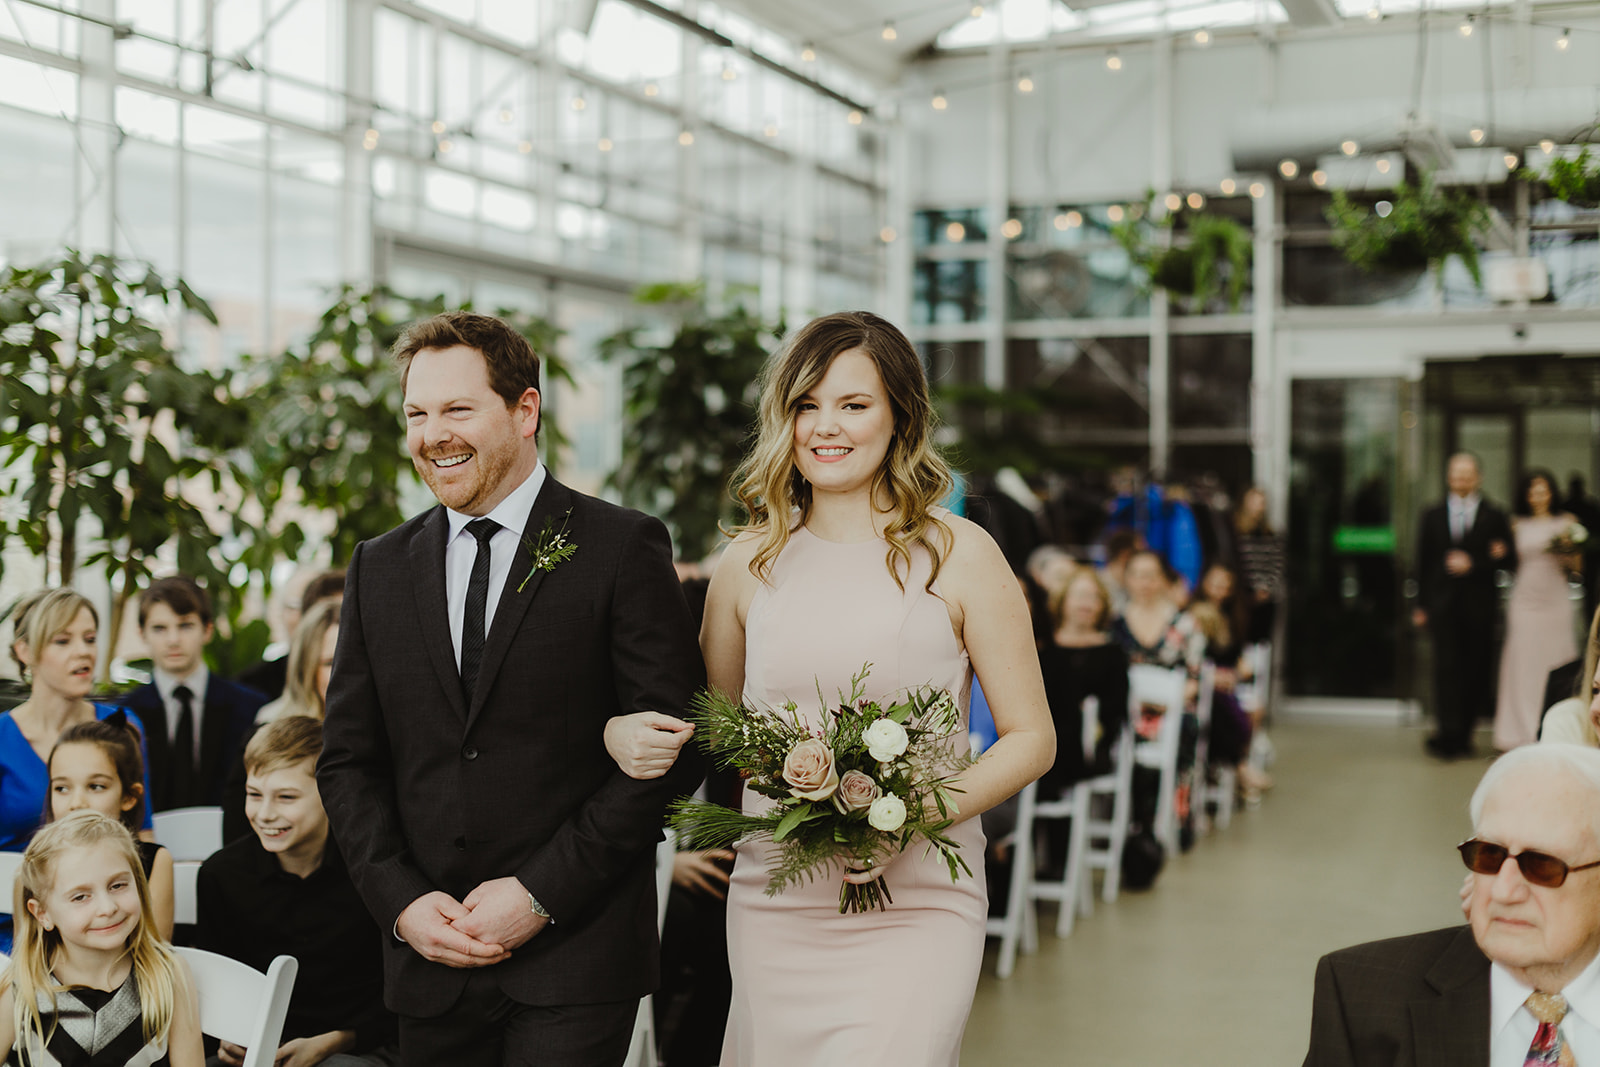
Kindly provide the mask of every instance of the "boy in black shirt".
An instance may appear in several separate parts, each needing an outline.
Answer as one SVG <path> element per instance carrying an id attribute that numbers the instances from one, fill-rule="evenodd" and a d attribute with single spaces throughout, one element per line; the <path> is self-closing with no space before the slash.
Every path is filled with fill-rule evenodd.
<path id="1" fill-rule="evenodd" d="M 287 716 L 260 729 L 245 748 L 246 811 L 254 835 L 235 841 L 210 857 L 200 869 L 198 888 L 198 945 L 265 971 L 275 955 L 290 954 L 300 962 L 278 1052 L 280 1067 L 385 1067 L 397 1063 L 395 1018 L 382 1006 L 381 933 L 356 893 L 329 829 L 315 779 L 315 763 L 322 746 L 322 723 L 306 716 Z M 218 1057 L 223 1064 L 240 1065 L 245 1050 L 223 1042 Z"/>

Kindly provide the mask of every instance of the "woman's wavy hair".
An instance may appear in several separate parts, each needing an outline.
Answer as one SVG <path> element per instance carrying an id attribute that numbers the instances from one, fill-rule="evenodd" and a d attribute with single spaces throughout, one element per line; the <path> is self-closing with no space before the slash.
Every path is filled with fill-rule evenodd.
<path id="1" fill-rule="evenodd" d="M 305 612 L 292 635 L 286 671 L 285 695 L 292 706 L 286 713 L 310 716 L 320 720 L 325 716 L 325 701 L 317 685 L 317 676 L 321 663 L 322 647 L 327 631 L 339 625 L 342 600 L 324 598 Z"/>
<path id="2" fill-rule="evenodd" d="M 803 326 L 768 362 L 762 374 L 757 440 L 733 476 L 734 495 L 749 515 L 749 522 L 735 531 L 761 534 L 761 544 L 750 564 L 751 573 L 764 582 L 794 528 L 789 516 L 798 511 L 798 526 L 808 521 L 813 503 L 812 489 L 795 464 L 794 426 L 800 400 L 818 386 L 835 357 L 846 351 L 860 351 L 872 360 L 880 373 L 893 415 L 893 435 L 885 460 L 872 482 L 873 500 L 887 500 L 891 519 L 884 533 L 889 545 L 886 566 L 902 590 L 911 571 L 911 548 L 920 545 L 928 551 L 933 563 L 927 586 L 933 585 L 952 540 L 950 528 L 931 511 L 950 495 L 954 477 L 931 443 L 936 422 L 922 361 L 903 333 L 888 321 L 869 312 L 857 311 L 824 315 Z"/>
<path id="3" fill-rule="evenodd" d="M 132 834 L 121 823 L 97 812 L 83 810 L 41 827 L 26 849 L 14 886 L 15 940 L 11 965 L 0 979 L 0 989 L 11 988 L 17 1046 L 29 1053 L 27 1062 L 37 1062 L 55 1029 L 56 995 L 51 973 L 62 945 L 59 929 L 46 930 L 28 906 L 30 901 L 43 901 L 53 888 L 59 859 L 67 851 L 110 842 L 121 854 L 135 882 L 141 903 L 140 921 L 125 941 L 140 995 L 143 1036 L 147 1042 L 170 1031 L 177 997 L 177 961 L 169 946 L 160 941 L 151 907 L 149 887 Z M 40 1007 L 41 996 L 49 1006 L 50 1023 L 47 1028 Z"/>
<path id="4" fill-rule="evenodd" d="M 98 612 L 90 600 L 72 588 L 60 587 L 39 590 L 24 597 L 15 604 L 11 612 L 14 634 L 10 654 L 24 681 L 31 680 L 31 670 L 17 654 L 15 645 L 19 643 L 27 647 L 30 661 L 37 662 L 45 646 L 53 637 L 67 629 L 82 610 L 88 609 L 97 628 L 99 624 Z"/>

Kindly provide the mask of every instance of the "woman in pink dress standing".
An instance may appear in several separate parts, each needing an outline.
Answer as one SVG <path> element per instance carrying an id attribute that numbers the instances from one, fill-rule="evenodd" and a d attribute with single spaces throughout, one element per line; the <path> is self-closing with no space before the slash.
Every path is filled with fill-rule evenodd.
<path id="1" fill-rule="evenodd" d="M 1501 752 L 1536 741 L 1543 710 L 1543 697 L 1549 672 L 1577 657 L 1575 606 L 1569 591 L 1568 572 L 1580 566 L 1580 555 L 1556 550 L 1552 543 L 1570 529 L 1575 519 L 1562 511 L 1553 475 L 1538 469 L 1523 476 L 1514 507 L 1513 530 L 1519 563 L 1507 610 L 1505 643 L 1502 651 L 1493 741 Z"/>
<path id="2" fill-rule="evenodd" d="M 994 714 L 999 739 L 958 782 L 959 822 L 951 831 L 974 874 L 953 881 L 941 858 L 916 846 L 886 864 L 838 867 L 813 881 L 768 897 L 767 845 L 740 848 L 727 899 L 733 994 L 722 1067 L 859 1064 L 954 1067 L 982 958 L 987 907 L 979 815 L 1040 776 L 1052 763 L 1055 741 L 1026 603 L 1003 555 L 984 530 L 937 505 L 951 491 L 951 474 L 931 446 L 933 419 L 922 362 L 899 329 L 869 312 L 826 315 L 803 327 L 772 360 L 764 377 L 758 438 L 735 480 L 751 521 L 728 547 L 711 583 L 701 640 L 710 685 L 757 705 L 793 703 L 818 726 L 825 702 L 849 695 L 852 677 L 870 662 L 866 697 L 877 700 L 929 683 L 956 693 L 964 714 L 975 670 Z M 614 720 L 607 739 L 624 770 L 642 776 L 658 770 L 679 742 L 681 725 L 661 715 Z M 861 883 L 883 877 L 894 899 L 885 911 L 839 914 L 839 880 Z M 746 790 L 746 810 L 771 803 Z"/>

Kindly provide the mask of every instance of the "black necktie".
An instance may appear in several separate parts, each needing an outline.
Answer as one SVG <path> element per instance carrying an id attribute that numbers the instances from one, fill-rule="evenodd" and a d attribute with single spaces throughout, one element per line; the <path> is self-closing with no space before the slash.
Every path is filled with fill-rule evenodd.
<path id="1" fill-rule="evenodd" d="M 179 712 L 170 755 L 169 795 L 166 801 L 168 807 L 190 806 L 196 802 L 194 795 L 196 774 L 194 748 L 194 735 L 193 692 L 187 686 L 179 685 L 172 692 L 179 705 Z"/>
<path id="2" fill-rule="evenodd" d="M 479 518 L 467 524 L 466 530 L 476 538 L 478 543 L 467 589 L 464 618 L 461 639 L 461 679 L 469 704 L 473 695 L 482 658 L 486 631 L 486 613 L 490 576 L 491 551 L 490 540 L 501 528 L 499 524 L 489 518 Z"/>

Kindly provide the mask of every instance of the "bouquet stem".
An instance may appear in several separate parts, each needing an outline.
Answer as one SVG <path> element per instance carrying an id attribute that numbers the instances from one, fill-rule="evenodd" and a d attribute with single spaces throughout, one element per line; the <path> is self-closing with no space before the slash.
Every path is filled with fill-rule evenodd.
<path id="1" fill-rule="evenodd" d="M 887 910 L 887 905 L 894 902 L 885 880 L 881 877 L 873 881 L 862 884 L 846 882 L 841 884 L 840 905 L 839 910 L 840 914 L 863 912 L 874 910 Z"/>

